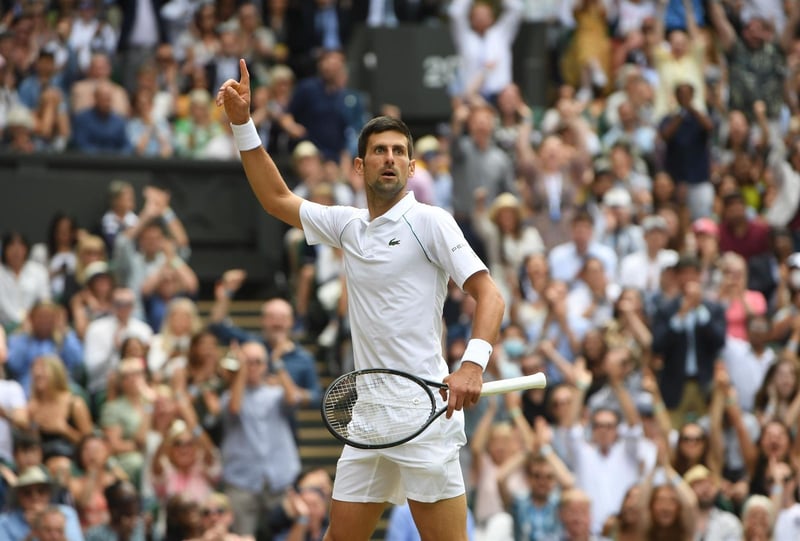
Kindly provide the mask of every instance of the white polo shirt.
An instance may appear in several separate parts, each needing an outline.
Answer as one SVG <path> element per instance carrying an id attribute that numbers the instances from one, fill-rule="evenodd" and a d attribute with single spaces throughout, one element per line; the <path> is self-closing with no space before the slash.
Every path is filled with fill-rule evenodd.
<path id="1" fill-rule="evenodd" d="M 450 276 L 460 288 L 471 275 L 488 269 L 470 247 L 452 216 L 442 209 L 417 202 L 410 192 L 386 213 L 370 221 L 368 210 L 339 206 L 325 206 L 306 201 L 300 206 L 300 215 L 307 242 L 312 245 L 322 243 L 341 248 L 343 252 L 354 355 L 355 369 L 376 368 L 391 368 L 409 372 L 424 378 L 440 381 L 449 373 L 442 353 L 442 312 Z"/>

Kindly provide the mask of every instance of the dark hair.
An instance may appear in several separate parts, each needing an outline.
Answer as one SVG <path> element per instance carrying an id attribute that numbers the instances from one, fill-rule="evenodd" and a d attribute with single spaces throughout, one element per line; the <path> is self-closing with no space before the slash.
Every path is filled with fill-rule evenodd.
<path id="1" fill-rule="evenodd" d="M 581 222 L 587 223 L 593 227 L 594 227 L 594 219 L 590 212 L 584 207 L 580 207 L 582 208 L 577 209 L 572 217 L 571 224 L 574 225 Z"/>
<path id="2" fill-rule="evenodd" d="M 14 230 L 7 232 L 0 239 L 0 245 L 2 252 L 0 256 L 0 260 L 4 265 L 7 264 L 7 249 L 10 244 L 14 242 L 21 242 L 25 247 L 28 255 L 30 252 L 30 244 L 26 237 L 21 232 Z"/>
<path id="3" fill-rule="evenodd" d="M 85 465 L 82 459 L 83 450 L 90 441 L 95 440 L 99 440 L 104 441 L 108 446 L 108 440 L 104 433 L 98 430 L 94 430 L 91 432 L 83 436 L 79 441 L 75 447 L 73 455 L 73 462 L 80 470 L 85 472 Z"/>
<path id="4" fill-rule="evenodd" d="M 401 132 L 407 139 L 408 154 L 409 158 L 413 158 L 413 138 L 409 129 L 405 123 L 401 120 L 386 116 L 380 116 L 374 118 L 365 124 L 360 133 L 358 140 L 358 157 L 363 159 L 366 155 L 368 139 L 374 134 L 392 131 Z"/>
<path id="5" fill-rule="evenodd" d="M 13 452 L 30 449 L 36 447 L 41 447 L 41 436 L 37 430 L 13 430 Z"/>
<path id="6" fill-rule="evenodd" d="M 63 220 L 67 220 L 70 224 L 72 238 L 71 242 L 73 249 L 77 242 L 76 232 L 78 228 L 77 223 L 74 217 L 62 211 L 55 213 L 52 217 L 49 225 L 47 243 L 49 256 L 51 257 L 56 254 L 56 230 L 59 224 Z"/>

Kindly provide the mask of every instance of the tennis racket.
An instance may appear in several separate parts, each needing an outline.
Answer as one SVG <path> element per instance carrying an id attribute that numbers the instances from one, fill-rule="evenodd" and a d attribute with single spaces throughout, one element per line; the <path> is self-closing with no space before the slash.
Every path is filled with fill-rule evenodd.
<path id="1" fill-rule="evenodd" d="M 321 406 L 322 419 L 330 432 L 345 444 L 362 449 L 380 449 L 400 445 L 416 437 L 446 411 L 447 407 L 437 408 L 435 392 L 448 388 L 445 383 L 429 381 L 401 371 L 389 369 L 367 369 L 347 373 L 334 380 L 324 394 Z M 545 374 L 538 374 L 484 383 L 481 392 L 482 396 L 546 387 Z"/>

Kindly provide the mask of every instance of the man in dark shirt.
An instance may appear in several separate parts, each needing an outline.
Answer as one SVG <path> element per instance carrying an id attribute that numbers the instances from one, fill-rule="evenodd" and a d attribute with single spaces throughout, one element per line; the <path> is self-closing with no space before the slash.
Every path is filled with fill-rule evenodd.
<path id="1" fill-rule="evenodd" d="M 747 216 L 747 207 L 743 195 L 739 192 L 728 193 L 723 198 L 723 209 L 721 215 L 719 245 L 721 254 L 728 251 L 735 252 L 748 260 L 755 256 L 768 252 L 770 248 L 770 226 L 759 218 L 752 219 Z"/>
<path id="2" fill-rule="evenodd" d="M 660 125 L 659 133 L 666 143 L 666 153 L 664 167 L 678 186 L 683 202 L 688 205 L 693 219 L 710 216 L 713 204 L 714 190 L 710 180 L 710 143 L 713 126 L 711 119 L 704 113 L 693 107 L 692 102 L 695 90 L 690 83 L 679 83 L 674 90 L 680 108 L 675 112 L 665 116 Z"/>

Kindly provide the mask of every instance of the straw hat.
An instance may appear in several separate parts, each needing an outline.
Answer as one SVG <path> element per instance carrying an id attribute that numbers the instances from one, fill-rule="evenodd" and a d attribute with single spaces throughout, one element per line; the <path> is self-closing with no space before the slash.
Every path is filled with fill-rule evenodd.
<path id="1" fill-rule="evenodd" d="M 520 217 L 522 210 L 520 200 L 514 195 L 508 192 L 504 192 L 496 197 L 489 210 L 489 216 L 491 220 L 495 220 L 497 214 L 501 209 L 508 208 L 514 209 L 516 212 L 518 217 Z"/>

